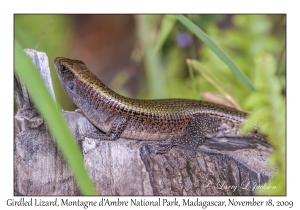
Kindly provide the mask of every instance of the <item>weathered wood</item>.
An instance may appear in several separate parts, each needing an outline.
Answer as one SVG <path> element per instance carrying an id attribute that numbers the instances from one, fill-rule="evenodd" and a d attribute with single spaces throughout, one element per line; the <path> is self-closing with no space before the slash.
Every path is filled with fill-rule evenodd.
<path id="1" fill-rule="evenodd" d="M 168 154 L 162 155 L 151 155 L 147 150 L 147 145 L 142 148 L 141 156 L 149 173 L 154 195 L 254 195 L 255 186 L 265 183 L 273 176 L 274 168 L 267 168 L 268 158 L 273 149 L 270 146 L 260 141 L 254 139 L 236 138 L 229 139 L 223 138 L 217 139 L 208 139 L 196 150 L 194 154 L 187 150 L 177 147 L 171 150 Z"/>
<path id="2" fill-rule="evenodd" d="M 137 140 L 121 139 L 114 141 L 107 141 L 95 140 L 81 137 L 83 133 L 99 132 L 82 114 L 73 112 L 62 112 L 70 128 L 82 150 L 85 163 L 99 195 L 253 195 L 255 186 L 266 182 L 273 176 L 275 169 L 269 168 L 267 163 L 272 150 L 269 145 L 254 139 L 236 138 L 208 139 L 197 150 L 193 151 L 178 147 L 173 147 L 168 153 L 154 155 L 149 152 L 149 141 L 143 142 Z M 22 87 L 17 80 L 15 86 L 15 92 L 19 109 L 15 117 L 15 159 L 14 186 L 16 195 L 80 195 L 77 185 L 68 167 L 53 140 L 43 120 L 28 101 L 23 99 L 27 91 L 22 91 Z M 26 106 L 22 105 L 27 102 Z"/>
<path id="3" fill-rule="evenodd" d="M 139 154 L 140 141 L 126 140 L 122 139 L 112 142 L 88 140 L 80 141 L 80 134 L 88 132 L 92 132 L 96 130 L 94 126 L 82 115 L 74 112 L 62 112 L 68 124 L 70 129 L 81 146 L 86 166 L 95 185 L 99 195 L 152 195 L 152 191 L 148 174 Z M 15 193 L 21 195 L 80 195 L 75 181 L 68 167 L 44 124 L 42 124 L 37 127 L 31 127 L 23 124 L 36 124 L 27 120 L 19 120 L 35 114 L 35 110 L 31 110 L 27 109 L 25 117 L 23 112 L 18 112 L 15 123 L 17 127 L 27 127 L 15 136 Z"/>
<path id="4" fill-rule="evenodd" d="M 15 77 L 14 80 L 14 91 L 18 110 L 15 116 L 14 131 L 15 129 L 14 154 L 14 185 L 15 195 L 78 195 L 79 193 L 76 183 L 70 171 L 45 125 L 43 120 L 39 115 L 32 102 L 24 84 Z M 48 59 L 45 53 L 33 51 L 35 50 L 26 49 L 25 51 L 40 72 L 42 78 L 55 101 L 55 99 L 50 72 L 48 63 Z"/>
<path id="5" fill-rule="evenodd" d="M 44 123 L 40 123 L 40 118 L 37 114 L 35 109 L 26 109 L 28 110 L 18 112 L 15 118 L 15 126 L 19 128 L 15 135 L 14 150 L 14 183 L 15 195 L 79 195 L 79 190 L 70 170 L 69 169 Z"/>
<path id="6" fill-rule="evenodd" d="M 51 74 L 48 61 L 48 57 L 47 57 L 46 53 L 42 52 L 38 52 L 34 50 L 30 49 L 24 49 L 25 53 L 29 56 L 39 72 L 48 90 L 54 101 L 56 101 L 53 87 L 52 83 Z"/>

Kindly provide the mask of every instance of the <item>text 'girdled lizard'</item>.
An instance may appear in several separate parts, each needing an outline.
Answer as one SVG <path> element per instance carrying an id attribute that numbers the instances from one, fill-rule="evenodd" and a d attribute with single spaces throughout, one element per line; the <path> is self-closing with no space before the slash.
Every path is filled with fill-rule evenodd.
<path id="1" fill-rule="evenodd" d="M 241 134 L 240 127 L 245 121 L 246 113 L 232 108 L 208 102 L 198 100 L 178 99 L 143 100 L 124 97 L 116 93 L 103 84 L 86 66 L 82 61 L 60 57 L 56 57 L 54 62 L 57 73 L 64 89 L 73 102 L 78 106 L 90 122 L 106 134 L 91 133 L 86 135 L 87 137 L 96 138 L 103 140 L 115 140 L 121 137 L 142 140 L 149 140 L 169 142 L 171 143 L 164 149 L 168 150 L 172 145 L 179 145 L 190 148 L 196 148 L 204 142 L 205 138 L 220 137 L 251 137 L 261 139 L 265 138 L 255 130 L 245 134 Z M 163 152 L 163 149 L 157 152 Z"/>

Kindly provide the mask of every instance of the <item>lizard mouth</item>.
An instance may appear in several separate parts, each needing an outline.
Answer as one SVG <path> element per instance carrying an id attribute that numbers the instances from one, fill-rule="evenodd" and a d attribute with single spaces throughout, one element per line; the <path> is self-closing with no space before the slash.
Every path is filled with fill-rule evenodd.
<path id="1" fill-rule="evenodd" d="M 54 65 L 58 76 L 65 91 L 69 94 L 70 94 L 75 91 L 76 93 L 76 81 L 80 75 L 84 73 L 89 71 L 83 62 L 79 60 L 75 60 L 62 57 L 58 57 L 54 59 Z"/>

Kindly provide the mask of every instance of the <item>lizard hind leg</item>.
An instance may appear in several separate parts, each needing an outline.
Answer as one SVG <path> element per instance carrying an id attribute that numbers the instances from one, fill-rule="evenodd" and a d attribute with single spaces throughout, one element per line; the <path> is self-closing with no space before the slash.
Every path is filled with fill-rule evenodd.
<path id="1" fill-rule="evenodd" d="M 202 145 L 205 140 L 205 138 L 206 134 L 217 130 L 219 121 L 211 116 L 207 114 L 200 114 L 193 116 L 189 124 L 185 135 L 180 138 L 172 139 L 168 139 L 162 142 L 159 142 L 147 144 L 148 151 L 152 154 L 163 154 L 170 150 L 172 146 L 177 145 L 184 148 L 193 150 L 197 148 L 198 146 Z"/>
<path id="2" fill-rule="evenodd" d="M 204 143 L 206 134 L 211 132 L 217 130 L 218 125 L 218 121 L 216 120 L 212 117 L 207 114 L 198 114 L 193 117 L 190 122 L 187 130 L 185 135 L 177 140 L 176 140 L 174 144 L 180 145 L 189 148 L 197 149 L 196 148 Z"/>

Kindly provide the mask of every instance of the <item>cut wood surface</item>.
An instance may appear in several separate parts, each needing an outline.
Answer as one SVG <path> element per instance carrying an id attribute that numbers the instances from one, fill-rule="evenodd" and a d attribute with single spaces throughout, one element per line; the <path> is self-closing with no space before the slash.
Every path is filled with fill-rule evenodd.
<path id="1" fill-rule="evenodd" d="M 148 145 L 151 141 L 140 141 L 132 139 L 119 139 L 115 141 L 105 141 L 94 139 L 82 138 L 82 134 L 93 132 L 99 132 L 81 113 L 62 111 L 71 131 L 74 135 L 82 150 L 82 154 L 87 168 L 99 195 L 254 195 L 256 186 L 265 183 L 273 177 L 276 168 L 268 168 L 268 160 L 272 150 L 271 146 L 258 140 L 246 138 L 222 138 L 208 139 L 195 151 L 176 146 L 164 154 L 150 154 Z M 79 189 L 68 166 L 56 145 L 43 120 L 32 105 L 27 92 L 18 80 L 15 80 L 15 97 L 19 109 L 15 117 L 14 178 L 15 195 L 80 195 Z"/>

